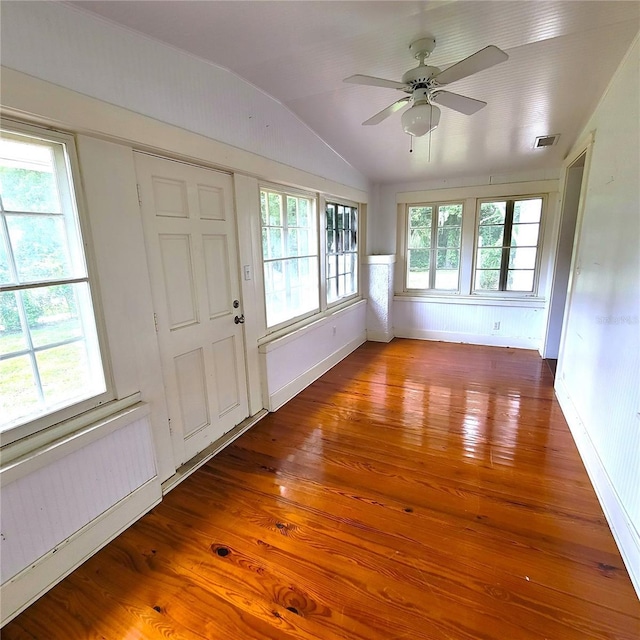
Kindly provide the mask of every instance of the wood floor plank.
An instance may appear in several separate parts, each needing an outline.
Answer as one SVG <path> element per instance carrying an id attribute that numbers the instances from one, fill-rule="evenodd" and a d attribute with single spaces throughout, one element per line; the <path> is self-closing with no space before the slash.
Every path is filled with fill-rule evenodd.
<path id="1" fill-rule="evenodd" d="M 640 637 L 640 605 L 554 395 L 552 374 L 536 352 L 394 339 L 390 344 L 366 343 L 276 413 L 271 414 L 166 496 L 164 501 L 2 630 L 6 640 L 160 639 L 311 640 L 635 640 Z"/>

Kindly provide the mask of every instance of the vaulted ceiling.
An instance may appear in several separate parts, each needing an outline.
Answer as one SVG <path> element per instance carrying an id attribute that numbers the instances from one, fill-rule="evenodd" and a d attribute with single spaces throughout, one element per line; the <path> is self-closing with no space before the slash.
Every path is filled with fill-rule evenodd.
<path id="1" fill-rule="evenodd" d="M 621 1 L 481 1 L 389 2 L 351 1 L 231 1 L 118 2 L 98 1 L 68 3 L 229 69 L 280 101 L 372 182 L 390 183 L 557 168 L 583 127 L 640 27 L 640 3 Z M 508 61 L 451 85 L 447 89 L 488 102 L 488 107 L 469 117 L 443 107 L 440 125 L 430 136 L 415 139 L 413 153 L 409 153 L 410 139 L 402 130 L 398 112 L 377 126 L 360 126 L 363 121 L 404 95 L 393 89 L 345 84 L 342 79 L 357 73 L 397 80 L 416 63 L 407 47 L 414 39 L 430 33 L 438 43 L 427 63 L 444 69 L 491 43 L 509 53 Z M 534 150 L 535 137 L 548 134 L 561 134 L 556 146 Z"/>

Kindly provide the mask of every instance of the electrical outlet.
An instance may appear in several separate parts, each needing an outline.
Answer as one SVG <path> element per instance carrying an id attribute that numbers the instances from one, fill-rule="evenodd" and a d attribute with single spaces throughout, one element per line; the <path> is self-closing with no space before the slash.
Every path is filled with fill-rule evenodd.
<path id="1" fill-rule="evenodd" d="M 493 325 L 493 330 L 500 330 L 500 321 L 495 321 Z"/>

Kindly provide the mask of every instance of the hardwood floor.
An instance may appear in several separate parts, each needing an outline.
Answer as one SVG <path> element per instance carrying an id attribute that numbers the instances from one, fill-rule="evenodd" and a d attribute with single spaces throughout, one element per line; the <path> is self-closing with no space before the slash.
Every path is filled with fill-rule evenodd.
<path id="1" fill-rule="evenodd" d="M 639 639 L 640 606 L 553 393 L 552 374 L 536 352 L 395 339 L 388 345 L 367 343 L 280 410 L 263 421 L 166 496 L 162 503 L 3 629 L 3 639 L 187 639 L 532 640 Z"/>

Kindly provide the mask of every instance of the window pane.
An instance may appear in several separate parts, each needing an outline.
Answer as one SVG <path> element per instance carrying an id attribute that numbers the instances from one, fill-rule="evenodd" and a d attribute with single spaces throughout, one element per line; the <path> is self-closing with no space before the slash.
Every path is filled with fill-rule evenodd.
<path id="1" fill-rule="evenodd" d="M 452 247 L 459 248 L 460 245 L 461 231 L 460 227 L 445 227 L 438 230 L 438 247 Z"/>
<path id="2" fill-rule="evenodd" d="M 409 250 L 408 261 L 409 266 L 407 276 L 407 287 L 412 288 L 429 289 L 430 250 Z"/>
<path id="3" fill-rule="evenodd" d="M 451 205 L 440 205 L 438 209 L 438 224 L 440 227 L 445 226 L 460 226 L 462 222 L 462 213 L 463 209 L 462 204 L 453 204 Z"/>
<path id="4" fill-rule="evenodd" d="M 311 311 L 318 309 L 319 291 L 318 282 L 317 257 L 310 257 L 276 261 L 265 264 L 265 294 L 267 321 L 267 326 L 271 327 Z"/>
<path id="5" fill-rule="evenodd" d="M 282 226 L 283 223 L 282 218 L 282 197 L 280 194 L 268 193 L 268 201 L 269 217 L 268 224 L 271 226 Z"/>
<path id="6" fill-rule="evenodd" d="M 260 191 L 261 214 L 261 221 L 263 226 L 267 226 L 267 209 L 266 194 L 264 191 Z"/>
<path id="7" fill-rule="evenodd" d="M 513 224 L 512 229 L 511 246 L 536 246 L 538 238 L 539 228 L 539 224 Z"/>
<path id="8" fill-rule="evenodd" d="M 537 249 L 533 248 L 510 248 L 509 268 L 520 269 L 534 269 L 535 267 Z"/>
<path id="9" fill-rule="evenodd" d="M 36 357 L 46 403 L 49 406 L 53 406 L 70 403 L 104 391 L 104 382 L 101 376 L 94 376 L 95 372 L 91 370 L 85 342 L 79 341 L 73 343 L 37 352 Z"/>
<path id="10" fill-rule="evenodd" d="M 24 282 L 75 277 L 81 277 L 86 274 L 74 274 L 67 248 L 67 238 L 63 216 L 7 215 L 7 224 L 19 279 Z"/>
<path id="11" fill-rule="evenodd" d="M 458 289 L 458 276 L 459 272 L 457 268 L 453 270 L 437 270 L 435 276 L 435 289 L 442 290 L 452 290 L 454 291 Z"/>
<path id="12" fill-rule="evenodd" d="M 507 277 L 507 290 L 512 291 L 518 291 L 529 292 L 533 291 L 534 279 L 534 270 L 525 270 L 527 271 L 515 270 L 513 271 L 509 270 Z"/>
<path id="13" fill-rule="evenodd" d="M 12 278 L 10 274 L 10 271 L 7 252 L 5 242 L 2 236 L 0 236 L 0 284 L 8 284 L 12 282 Z"/>
<path id="14" fill-rule="evenodd" d="M 506 213 L 506 201 L 500 201 L 496 202 L 482 203 L 480 207 L 480 225 L 495 225 L 504 224 Z"/>
<path id="15" fill-rule="evenodd" d="M 501 247 L 503 243 L 504 226 L 489 225 L 479 227 L 478 232 L 478 247 Z"/>
<path id="16" fill-rule="evenodd" d="M 436 264 L 436 269 L 459 269 L 459 250 L 455 249 L 437 249 Z"/>
<path id="17" fill-rule="evenodd" d="M 335 229 L 335 206 L 331 204 L 326 204 L 326 229 Z"/>
<path id="18" fill-rule="evenodd" d="M 327 234 L 327 253 L 335 253 L 337 247 L 336 240 L 336 232 L 328 229 Z"/>
<path id="19" fill-rule="evenodd" d="M 28 348 L 27 339 L 22 330 L 18 308 L 17 292 L 2 292 L 0 295 L 0 355 L 5 355 Z"/>
<path id="20" fill-rule="evenodd" d="M 433 210 L 432 207 L 410 207 L 409 210 L 410 228 L 421 227 L 430 227 L 432 223 L 432 214 Z"/>
<path id="21" fill-rule="evenodd" d="M 287 197 L 287 225 L 295 227 L 297 224 L 297 199 L 292 197 Z"/>
<path id="22" fill-rule="evenodd" d="M 409 242 L 409 249 L 429 249 L 431 246 L 431 229 L 415 229 L 411 231 Z"/>
<path id="23" fill-rule="evenodd" d="M 316 249 L 312 247 L 309 239 L 310 231 L 306 229 L 297 229 L 298 241 L 298 255 L 307 255 L 316 253 Z"/>
<path id="24" fill-rule="evenodd" d="M 477 270 L 475 277 L 475 290 L 498 290 L 499 284 L 499 270 Z"/>
<path id="25" fill-rule="evenodd" d="M 330 303 L 335 301 L 338 299 L 337 284 L 337 277 L 332 277 L 327 279 L 327 302 Z"/>
<path id="26" fill-rule="evenodd" d="M 514 212 L 513 219 L 514 223 L 540 223 L 542 204 L 542 198 L 537 199 L 521 200 L 515 201 L 514 206 Z"/>
<path id="27" fill-rule="evenodd" d="M 83 284 L 67 284 L 26 290 L 22 292 L 22 297 L 27 321 L 34 346 L 39 347 L 61 342 L 76 338 L 82 337 L 82 328 L 76 298 L 76 289 L 87 286 Z"/>
<path id="28" fill-rule="evenodd" d="M 0 361 L 0 406 L 1 424 L 6 425 L 40 411 L 40 405 L 37 390 L 29 355 L 24 355 Z"/>
<path id="29" fill-rule="evenodd" d="M 502 249 L 478 249 L 477 254 L 477 269 L 500 269 L 502 257 Z"/>
<path id="30" fill-rule="evenodd" d="M 298 229 L 292 228 L 287 229 L 287 256 L 295 256 L 299 255 Z"/>
<path id="31" fill-rule="evenodd" d="M 54 158 L 51 147 L 38 144 L 20 142 L 3 138 L 0 142 L 0 189 L 4 209 L 12 211 L 60 213 L 61 209 L 56 180 Z"/>
<path id="32" fill-rule="evenodd" d="M 283 229 L 279 228 L 269 228 L 269 258 L 280 258 L 284 256 L 283 249 Z"/>

